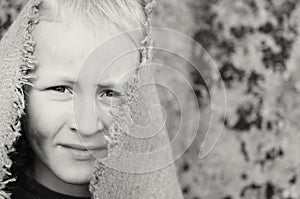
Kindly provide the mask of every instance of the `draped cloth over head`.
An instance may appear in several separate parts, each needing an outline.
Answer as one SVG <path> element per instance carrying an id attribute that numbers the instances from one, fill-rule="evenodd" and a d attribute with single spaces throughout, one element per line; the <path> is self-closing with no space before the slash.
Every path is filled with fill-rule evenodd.
<path id="1" fill-rule="evenodd" d="M 157 93 L 154 86 L 148 86 L 152 81 L 150 71 L 145 67 L 140 67 L 125 85 L 125 90 L 123 97 L 125 103 L 113 113 L 115 119 L 106 136 L 110 143 L 109 152 L 109 158 L 97 161 L 90 183 L 90 190 L 94 198 L 169 198 L 182 198 L 176 175 L 174 165 L 165 163 L 172 162 L 172 156 L 170 147 L 165 147 L 170 141 L 163 126 L 160 130 L 157 125 L 163 120 L 162 113 L 158 108 L 151 112 L 151 117 L 149 117 L 149 112 L 155 105 L 159 104 Z M 10 194 L 6 190 L 6 185 L 15 179 L 10 172 L 10 168 L 12 164 L 9 154 L 14 151 L 14 144 L 21 135 L 21 118 L 24 113 L 25 104 L 24 99 L 23 86 L 31 83 L 31 71 L 38 67 L 38 63 L 34 57 L 35 42 L 33 40 L 31 33 L 38 21 L 38 7 L 42 0 L 30 0 L 24 8 L 17 19 L 4 36 L 0 42 L 0 104 L 0 198 L 10 198 Z M 149 35 L 144 39 L 143 63 L 146 63 L 149 58 L 148 48 L 149 46 Z M 146 14 L 150 10 L 151 1 L 146 4 L 145 10 Z M 131 136 L 131 134 L 140 134 L 146 137 L 142 139 Z"/>

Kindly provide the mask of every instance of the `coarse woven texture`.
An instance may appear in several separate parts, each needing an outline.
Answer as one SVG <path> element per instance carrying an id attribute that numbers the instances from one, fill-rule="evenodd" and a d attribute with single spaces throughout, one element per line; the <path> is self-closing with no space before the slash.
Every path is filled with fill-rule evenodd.
<path id="1" fill-rule="evenodd" d="M 160 104 L 154 86 L 147 86 L 148 83 L 152 83 L 150 71 L 146 66 L 142 66 L 126 84 L 126 91 L 123 96 L 125 104 L 114 113 L 115 120 L 107 136 L 109 141 L 116 140 L 113 146 L 109 150 L 109 158 L 98 162 L 93 174 L 90 185 L 90 190 L 94 198 L 182 198 L 173 164 L 158 170 L 158 167 L 167 162 L 171 162 L 172 158 L 171 149 L 168 147 L 162 147 L 170 141 L 164 128 L 160 129 L 159 134 L 143 139 L 136 139 L 127 134 L 129 132 L 140 133 L 144 135 L 150 135 L 158 130 L 158 121 L 163 119 L 161 110 L 152 111 L 150 120 L 148 113 L 154 105 Z M 0 199 L 6 199 L 10 198 L 10 193 L 6 192 L 6 184 L 15 179 L 8 171 L 12 164 L 8 154 L 14 151 L 13 144 L 20 136 L 21 124 L 20 120 L 24 112 L 25 106 L 23 88 L 26 85 L 30 85 L 31 71 L 38 67 L 38 63 L 34 57 L 34 51 L 35 43 L 32 38 L 31 33 L 34 27 L 38 22 L 38 7 L 42 0 L 31 0 L 27 4 L 17 19 L 7 32 L 0 42 L 0 79 L 1 79 L 0 90 L 1 99 L 0 116 Z M 151 59 L 149 48 L 151 42 L 150 33 L 151 32 L 147 31 L 146 39 L 142 42 L 144 46 L 143 53 L 143 65 Z M 152 10 L 154 3 L 153 1 L 146 1 L 145 13 L 147 14 L 148 18 L 145 27 L 149 29 Z M 141 128 L 138 124 L 145 125 L 145 120 L 152 123 L 145 128 Z M 161 148 L 164 149 L 160 152 L 154 152 Z M 116 165 L 115 169 L 107 165 Z M 139 171 L 149 171 L 153 171 L 145 173 Z M 126 172 L 129 168 L 130 172 Z"/>
<path id="2" fill-rule="evenodd" d="M 115 130 L 117 132 L 111 133 L 118 137 L 118 142 L 117 147 L 112 147 L 109 158 L 105 161 L 106 165 L 113 165 L 115 169 L 105 166 L 100 162 L 95 170 L 95 176 L 98 179 L 93 179 L 91 185 L 91 189 L 98 197 L 94 198 L 111 198 L 112 194 L 116 198 L 182 198 L 181 192 L 176 178 L 174 166 L 170 166 L 157 170 L 162 165 L 166 165 L 172 162 L 171 150 L 168 146 L 168 137 L 165 129 L 160 129 L 162 125 L 160 121 L 164 120 L 160 112 L 152 107 L 159 103 L 156 93 L 155 87 L 151 84 L 151 78 L 148 68 L 141 68 L 136 76 L 132 77 L 133 81 L 129 81 L 127 85 L 127 92 L 124 97 L 126 102 L 119 110 L 114 113 L 117 122 L 113 124 L 111 131 Z M 142 139 L 130 137 L 128 131 L 132 135 L 137 135 L 141 133 L 144 135 L 150 135 L 157 131 L 157 135 Z M 151 109 L 151 119 L 147 111 Z M 151 171 L 153 172 L 139 173 L 142 171 Z M 130 170 L 130 173 L 123 171 Z M 131 172 L 137 172 L 135 175 Z"/>
<path id="3" fill-rule="evenodd" d="M 25 108 L 23 88 L 21 87 L 29 83 L 30 77 L 29 72 L 36 66 L 36 62 L 33 56 L 34 43 L 30 34 L 32 30 L 33 24 L 37 23 L 37 6 L 40 2 L 36 0 L 32 1 L 25 7 L 20 16 L 11 27 L 2 39 L 0 43 L 0 71 L 1 69 L 0 77 L 1 81 L 0 88 L 1 103 L 0 112 L 0 171 L 0 198 L 9 198 L 9 194 L 4 191 L 6 184 L 14 179 L 9 172 L 12 162 L 9 157 L 8 154 L 14 151 L 13 144 L 20 135 L 21 126 L 20 119 Z"/>

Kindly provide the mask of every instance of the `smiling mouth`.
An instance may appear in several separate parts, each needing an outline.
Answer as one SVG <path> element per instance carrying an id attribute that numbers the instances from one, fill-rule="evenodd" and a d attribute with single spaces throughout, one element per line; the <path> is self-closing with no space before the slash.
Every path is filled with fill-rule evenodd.
<path id="1" fill-rule="evenodd" d="M 74 144 L 60 144 L 59 146 L 65 151 L 74 159 L 83 161 L 85 160 L 89 160 L 94 159 L 100 155 L 97 154 L 102 154 L 106 151 L 107 147 L 105 146 L 86 146 Z"/>

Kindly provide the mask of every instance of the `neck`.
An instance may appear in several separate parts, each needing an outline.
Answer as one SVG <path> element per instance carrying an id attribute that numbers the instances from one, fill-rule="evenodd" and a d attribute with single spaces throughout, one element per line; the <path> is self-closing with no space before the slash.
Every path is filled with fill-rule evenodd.
<path id="1" fill-rule="evenodd" d="M 90 197 L 91 193 L 89 191 L 89 184 L 73 184 L 66 182 L 62 180 L 57 176 L 42 162 L 37 158 L 34 159 L 33 171 L 31 171 L 31 174 L 35 180 L 44 186 L 56 192 L 61 193 L 67 195 L 78 197 Z"/>

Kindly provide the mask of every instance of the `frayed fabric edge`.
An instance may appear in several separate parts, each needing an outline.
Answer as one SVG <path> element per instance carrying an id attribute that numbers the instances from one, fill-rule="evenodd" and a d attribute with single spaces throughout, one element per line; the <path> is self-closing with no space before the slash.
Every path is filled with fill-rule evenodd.
<path id="1" fill-rule="evenodd" d="M 142 57 L 140 65 L 137 66 L 135 72 L 126 85 L 125 91 L 126 91 L 122 97 L 125 105 L 120 107 L 118 107 L 116 111 L 112 113 L 114 120 L 112 126 L 108 132 L 105 136 L 105 138 L 108 143 L 109 148 L 108 151 L 108 156 L 110 156 L 111 148 L 116 147 L 121 144 L 119 141 L 119 137 L 124 133 L 126 133 L 126 128 L 124 123 L 128 122 L 125 117 L 128 105 L 134 101 L 135 95 L 134 94 L 140 83 L 141 74 L 146 64 L 152 60 L 152 49 L 151 49 L 153 42 L 151 32 L 151 28 L 152 24 L 151 24 L 154 8 L 156 5 L 156 0 L 144 0 L 146 4 L 145 3 L 144 11 L 146 15 L 146 21 L 144 26 L 145 30 L 145 37 L 141 42 L 142 46 L 141 51 L 141 55 Z M 97 186 L 102 186 L 98 184 L 99 180 L 99 177 L 103 176 L 103 172 L 105 172 L 106 166 L 101 160 L 97 160 L 96 165 L 93 171 L 92 177 L 90 181 L 89 189 L 92 194 L 93 199 L 98 199 L 99 197 L 97 191 Z"/>
<path id="2" fill-rule="evenodd" d="M 21 51 L 21 64 L 17 74 L 18 78 L 17 77 L 18 82 L 15 86 L 15 91 L 14 89 L 15 97 L 13 103 L 14 115 L 13 113 L 12 123 L 8 125 L 11 132 L 12 133 L 8 143 L 5 143 L 6 149 L 5 153 L 7 157 L 2 157 L 3 159 L 1 160 L 3 163 L 0 173 L 1 182 L 0 183 L 0 199 L 9 199 L 12 194 L 5 191 L 7 184 L 16 180 L 14 176 L 11 176 L 10 169 L 13 161 L 9 159 L 8 154 L 14 151 L 13 145 L 15 141 L 19 138 L 21 129 L 21 118 L 24 113 L 25 105 L 25 96 L 24 92 L 23 87 L 28 85 L 32 85 L 31 83 L 33 76 L 30 75 L 30 71 L 34 70 L 38 64 L 36 60 L 33 55 L 35 47 L 35 43 L 31 35 L 32 30 L 34 25 L 38 23 L 38 7 L 42 0 L 35 0 L 30 7 L 30 12 L 25 21 L 27 22 L 25 29 L 24 42 Z"/>

